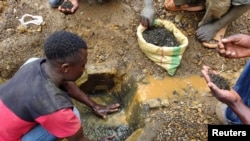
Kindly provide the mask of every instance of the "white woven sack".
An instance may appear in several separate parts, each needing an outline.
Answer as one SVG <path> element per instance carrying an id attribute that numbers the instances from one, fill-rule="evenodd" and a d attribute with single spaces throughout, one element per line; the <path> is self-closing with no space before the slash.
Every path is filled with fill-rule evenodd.
<path id="1" fill-rule="evenodd" d="M 164 27 L 171 32 L 172 32 L 174 36 L 180 44 L 179 46 L 175 47 L 157 46 L 153 44 L 146 42 L 142 34 L 143 31 L 146 30 L 141 24 L 138 26 L 137 31 L 138 42 L 140 49 L 144 52 L 146 56 L 158 65 L 162 67 L 167 70 L 168 74 L 173 75 L 175 74 L 177 68 L 180 64 L 182 57 L 182 56 L 186 49 L 188 45 L 188 39 L 174 24 L 169 21 L 165 20 L 156 19 L 154 22 L 154 26 L 157 26 Z"/>

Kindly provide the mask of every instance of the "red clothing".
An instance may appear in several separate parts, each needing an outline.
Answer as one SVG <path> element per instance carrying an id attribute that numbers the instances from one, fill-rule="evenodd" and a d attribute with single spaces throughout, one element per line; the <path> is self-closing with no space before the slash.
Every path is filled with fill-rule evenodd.
<path id="1" fill-rule="evenodd" d="M 80 121 L 77 117 L 73 112 L 71 108 L 63 109 L 48 115 L 42 116 L 36 119 L 35 118 L 36 122 L 28 122 L 21 119 L 17 116 L 4 105 L 0 99 L 0 114 L 1 112 L 0 121 L 0 141 L 20 141 L 22 136 L 25 134 L 35 126 L 37 125 L 37 123 L 41 124 L 47 131 L 56 136 L 60 138 L 62 138 L 73 135 L 74 134 L 80 129 L 81 125 Z"/>
<path id="2" fill-rule="evenodd" d="M 47 131 L 56 136 L 60 138 L 62 138 L 74 135 L 80 128 L 81 126 L 80 120 L 78 118 L 73 112 L 71 108 L 66 108 L 68 109 L 63 109 L 49 115 L 42 116 L 36 119 L 36 121 L 42 125 Z"/>
<path id="3" fill-rule="evenodd" d="M 51 81 L 45 72 L 41 69 L 41 65 L 47 60 L 45 59 L 39 59 L 24 65 L 18 70 L 12 78 L 5 83 L 0 85 L 0 141 L 16 141 L 20 140 L 22 136 L 32 129 L 34 127 L 39 124 L 45 128 L 49 132 L 55 136 L 62 138 L 64 137 L 71 136 L 79 130 L 81 125 L 80 121 L 77 117 L 72 111 L 73 103 L 67 92 L 62 86 L 59 88 Z"/>

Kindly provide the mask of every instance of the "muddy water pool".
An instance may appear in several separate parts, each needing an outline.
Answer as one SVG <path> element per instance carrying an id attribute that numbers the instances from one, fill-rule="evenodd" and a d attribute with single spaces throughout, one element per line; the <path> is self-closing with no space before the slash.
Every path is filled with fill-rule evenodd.
<path id="1" fill-rule="evenodd" d="M 138 85 L 138 88 L 137 95 L 139 95 L 140 101 L 143 101 L 147 99 L 162 98 L 171 98 L 174 93 L 182 92 L 183 90 L 191 86 L 198 91 L 202 91 L 205 92 L 209 91 L 209 90 L 205 81 L 203 77 L 195 75 L 187 77 L 171 77 L 165 78 L 161 80 L 154 79 L 153 77 L 148 77 L 148 82 L 145 84 L 142 83 Z"/>

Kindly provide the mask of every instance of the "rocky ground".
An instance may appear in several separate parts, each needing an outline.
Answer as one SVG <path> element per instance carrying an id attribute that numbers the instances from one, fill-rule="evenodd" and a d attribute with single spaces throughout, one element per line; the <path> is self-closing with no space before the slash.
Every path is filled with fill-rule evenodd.
<path id="1" fill-rule="evenodd" d="M 138 46 L 136 34 L 136 30 L 139 24 L 139 17 L 143 4 L 143 0 L 108 0 L 102 4 L 98 3 L 93 0 L 80 0 L 80 6 L 77 12 L 73 15 L 65 15 L 56 10 L 49 7 L 46 0 L 1 0 L 0 5 L 0 73 L 1 81 L 9 79 L 21 64 L 29 58 L 33 56 L 39 57 L 43 56 L 42 48 L 42 44 L 44 40 L 48 35 L 57 30 L 67 30 L 75 33 L 84 38 L 89 47 L 89 52 L 88 63 L 91 64 L 107 62 L 117 60 L 121 75 L 129 73 L 133 75 L 139 81 L 147 75 L 151 75 L 158 79 L 170 77 L 164 69 L 156 65 L 143 54 Z M 152 110 L 147 120 L 150 124 L 145 128 L 151 133 L 146 136 L 148 140 L 166 141 L 167 140 L 200 140 L 202 141 L 207 139 L 207 124 L 217 124 L 218 121 L 215 115 L 214 108 L 216 101 L 208 92 L 202 94 L 191 88 L 182 93 L 174 95 L 170 102 L 170 106 L 162 109 Z M 183 56 L 181 63 L 174 77 L 187 77 L 193 75 L 200 75 L 201 65 L 208 65 L 217 70 L 223 69 L 227 76 L 236 76 L 230 79 L 233 84 L 246 61 L 245 59 L 231 60 L 225 59 L 218 56 L 214 49 L 205 48 L 195 37 L 195 30 L 205 11 L 196 12 L 170 11 L 166 11 L 163 6 L 164 0 L 155 0 L 156 18 L 171 20 L 189 39 L 189 45 Z M 233 22 L 229 24 L 226 35 L 230 35 L 236 33 L 245 33 L 249 34 L 250 30 L 249 19 L 250 10 Z M 21 26 L 18 20 L 26 13 L 34 15 L 39 15 L 43 17 L 44 22 L 39 26 L 31 25 L 26 28 Z"/>

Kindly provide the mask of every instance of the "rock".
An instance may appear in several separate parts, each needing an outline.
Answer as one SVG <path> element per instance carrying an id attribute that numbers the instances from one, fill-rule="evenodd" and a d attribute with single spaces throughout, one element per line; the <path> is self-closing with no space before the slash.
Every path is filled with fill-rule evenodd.
<path id="1" fill-rule="evenodd" d="M 23 25 L 19 25 L 17 28 L 17 32 L 19 33 L 23 33 L 28 31 L 28 28 L 27 27 Z"/>

